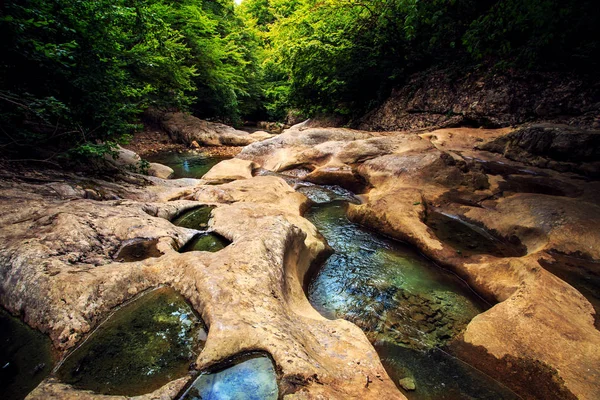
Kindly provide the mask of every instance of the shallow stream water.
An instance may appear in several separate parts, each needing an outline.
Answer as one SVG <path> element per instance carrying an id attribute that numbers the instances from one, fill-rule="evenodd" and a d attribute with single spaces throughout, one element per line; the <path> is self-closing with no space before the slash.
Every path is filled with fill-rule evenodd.
<path id="1" fill-rule="evenodd" d="M 305 215 L 318 229 L 335 251 L 310 279 L 307 289 L 310 302 L 323 316 L 330 318 L 342 318 L 353 322 L 363 329 L 379 354 L 386 370 L 398 386 L 401 379 L 408 378 L 416 384 L 416 390 L 403 392 L 412 400 L 464 399 L 514 399 L 518 397 L 502 385 L 444 351 L 444 346 L 464 329 L 471 319 L 487 308 L 486 304 L 459 278 L 429 261 L 408 246 L 381 236 L 348 220 L 346 216 L 347 202 L 334 201 L 329 203 L 315 205 Z"/>
<path id="2" fill-rule="evenodd" d="M 271 359 L 262 355 L 249 355 L 237 359 L 222 369 L 208 373 L 201 374 L 184 393 L 180 400 L 231 400 L 235 399 L 242 400 L 278 400 L 278 392 L 277 377 Z"/>
<path id="3" fill-rule="evenodd" d="M 161 152 L 145 157 L 148 161 L 162 164 L 168 166 L 174 170 L 173 179 L 185 178 L 193 178 L 200 179 L 216 164 L 231 157 L 217 157 L 195 152 L 188 152 L 180 153 L 170 151 L 166 152 Z"/>

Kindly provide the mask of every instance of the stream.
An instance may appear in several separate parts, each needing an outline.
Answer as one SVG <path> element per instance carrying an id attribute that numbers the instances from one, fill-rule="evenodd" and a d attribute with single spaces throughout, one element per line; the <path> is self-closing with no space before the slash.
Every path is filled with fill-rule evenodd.
<path id="1" fill-rule="evenodd" d="M 334 251 L 322 266 L 310 276 L 307 288 L 308 298 L 314 308 L 327 318 L 343 318 L 356 324 L 365 332 L 377 351 L 388 374 L 410 400 L 475 399 L 517 399 L 516 395 L 499 383 L 448 353 L 444 346 L 462 331 L 473 317 L 489 307 L 459 278 L 429 261 L 407 245 L 386 238 L 349 221 L 346 216 L 347 201 L 335 200 L 313 206 L 305 215 L 320 231 Z"/>
<path id="2" fill-rule="evenodd" d="M 145 157 L 148 161 L 162 164 L 168 166 L 174 170 L 173 179 L 186 178 L 193 178 L 200 179 L 216 164 L 231 157 L 217 157 L 191 151 L 181 153 L 169 151 L 161 152 Z"/>

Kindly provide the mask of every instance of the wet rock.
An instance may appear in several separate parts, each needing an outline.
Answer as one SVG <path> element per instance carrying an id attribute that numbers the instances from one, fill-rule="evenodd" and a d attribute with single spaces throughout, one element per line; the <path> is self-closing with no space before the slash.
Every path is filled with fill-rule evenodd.
<path id="1" fill-rule="evenodd" d="M 414 379 L 410 377 L 406 377 L 399 380 L 399 384 L 403 389 L 408 391 L 412 391 L 416 390 L 416 383 Z"/>

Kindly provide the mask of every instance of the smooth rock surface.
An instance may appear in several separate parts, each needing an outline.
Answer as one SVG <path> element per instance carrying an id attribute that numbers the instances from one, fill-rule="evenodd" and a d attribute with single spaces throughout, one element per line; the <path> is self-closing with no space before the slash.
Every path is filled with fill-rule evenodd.
<path id="1" fill-rule="evenodd" d="M 157 178 L 143 178 L 146 185 L 95 181 L 96 190 L 119 193 L 121 200 L 100 201 L 78 198 L 65 200 L 43 183 L 3 181 L 0 187 L 0 272 L 0 303 L 11 311 L 21 310 L 27 324 L 49 335 L 58 351 L 66 351 L 79 343 L 111 310 L 144 290 L 161 285 L 169 285 L 182 294 L 202 317 L 209 329 L 206 345 L 194 363 L 197 370 L 205 370 L 241 353 L 260 351 L 271 355 L 278 371 L 280 395 L 290 398 L 354 398 L 404 399 L 384 369 L 369 341 L 358 327 L 344 320 L 329 321 L 320 316 L 309 304 L 302 289 L 302 282 L 311 262 L 327 248 L 312 224 L 299 214 L 307 205 L 307 198 L 296 192 L 279 177 L 265 176 L 208 186 L 197 180 L 164 181 Z M 176 251 L 198 231 L 173 225 L 169 220 L 191 208 L 206 204 L 216 206 L 209 227 L 233 243 L 217 253 L 203 252 L 180 253 Z M 111 257 L 123 241 L 140 237 L 158 238 L 157 249 L 164 253 L 161 257 L 126 263 L 115 262 Z M 83 391 L 48 378 L 29 395 L 29 399 L 94 399 L 117 398 Z M 189 378 L 171 382 L 155 392 L 139 398 L 174 398 Z M 62 175 L 62 180 L 76 187 L 77 177 Z"/>
<path id="2" fill-rule="evenodd" d="M 164 130 L 170 135 L 173 140 L 190 146 L 193 142 L 205 146 L 219 146 L 223 145 L 232 146 L 244 146 L 257 141 L 263 140 L 271 135 L 260 132 L 256 134 L 251 134 L 223 124 L 206 121 L 184 113 L 166 113 L 160 117 L 160 123 Z"/>
<path id="3" fill-rule="evenodd" d="M 587 182 L 575 176 L 529 166 L 480 151 L 476 148 L 508 133 L 511 129 L 446 129 L 422 134 L 349 131 L 341 128 L 321 129 L 298 127 L 284 132 L 278 137 L 246 147 L 238 157 L 256 162 L 264 168 L 280 172 L 301 166 L 326 175 L 329 167 L 350 169 L 365 181 L 365 193 L 361 197 L 363 204 L 350 206 L 348 213 L 352 220 L 415 246 L 428 257 L 459 274 L 481 295 L 499 304 L 471 320 L 460 341 L 469 345 L 473 365 L 514 387 L 525 398 L 535 398 L 535 387 L 544 387 L 545 396 L 568 398 L 595 399 L 600 392 L 600 332 L 594 326 L 594 308 L 578 291 L 542 268 L 537 261 L 549 258 L 552 251 L 584 255 L 592 260 L 599 260 L 600 236 L 600 210 L 597 203 L 600 185 L 597 181 Z M 438 238 L 424 222 L 428 212 L 434 208 L 458 217 L 504 242 L 527 250 L 513 257 L 501 257 L 485 254 L 464 254 Z M 513 176 L 545 177 L 559 183 L 550 186 L 568 188 L 561 192 L 553 193 L 522 178 L 523 185 L 502 189 Z M 532 375 L 523 374 L 522 365 L 539 366 Z M 491 359 L 505 364 L 500 373 Z M 516 383 L 514 376 L 521 376 L 527 383 Z"/>
<path id="4" fill-rule="evenodd" d="M 203 176 L 203 179 L 212 183 L 224 183 L 236 180 L 252 178 L 252 172 L 256 165 L 254 162 L 235 158 L 228 160 L 222 161 L 213 167 L 208 173 Z"/>

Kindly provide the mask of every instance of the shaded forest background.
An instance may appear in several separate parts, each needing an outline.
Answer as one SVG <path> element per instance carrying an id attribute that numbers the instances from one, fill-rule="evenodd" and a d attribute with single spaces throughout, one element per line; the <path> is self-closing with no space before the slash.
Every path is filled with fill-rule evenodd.
<path id="1" fill-rule="evenodd" d="M 487 72 L 514 70 L 566 71 L 581 74 L 599 74 L 600 8 L 595 0 L 247 0 L 237 7 L 232 0 L 29 0 L 6 1 L 0 5 L 0 145 L 6 154 L 16 157 L 28 156 L 33 149 L 54 148 L 48 158 L 100 156 L 113 150 L 118 143 L 126 142 L 140 125 L 140 115 L 148 108 L 188 111 L 199 117 L 239 125 L 245 120 L 283 120 L 290 112 L 308 116 L 318 113 L 338 114 L 351 118 L 359 117 L 383 102 L 394 87 L 402 85 L 411 74 L 436 66 L 451 65 L 464 71 L 475 70 Z"/>

